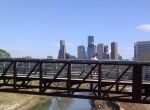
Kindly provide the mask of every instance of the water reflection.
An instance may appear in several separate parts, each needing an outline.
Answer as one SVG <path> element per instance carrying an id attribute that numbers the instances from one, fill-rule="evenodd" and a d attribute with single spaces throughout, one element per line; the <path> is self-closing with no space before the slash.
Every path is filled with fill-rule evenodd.
<path id="1" fill-rule="evenodd" d="M 89 102 L 91 106 L 91 110 L 96 110 L 96 109 L 95 106 L 96 108 L 95 101 L 93 100 L 89 100 Z"/>
<path id="2" fill-rule="evenodd" d="M 58 106 L 58 102 L 57 97 L 55 99 L 53 96 L 52 100 L 52 104 L 50 106 L 49 110 L 57 110 Z"/>
<path id="3" fill-rule="evenodd" d="M 50 105 L 49 110 L 92 110 L 91 103 L 92 102 L 86 99 L 81 99 L 71 98 L 67 98 L 53 97 L 52 100 L 52 104 Z"/>

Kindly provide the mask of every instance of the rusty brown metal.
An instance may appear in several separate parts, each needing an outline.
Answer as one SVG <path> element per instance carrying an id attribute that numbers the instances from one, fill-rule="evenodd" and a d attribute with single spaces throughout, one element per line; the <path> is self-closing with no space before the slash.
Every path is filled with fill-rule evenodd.
<path id="1" fill-rule="evenodd" d="M 10 63 L 7 67 L 3 72 L 2 76 L 6 75 L 6 74 L 8 70 L 11 66 L 13 63 L 14 62 L 10 62 Z"/>
<path id="2" fill-rule="evenodd" d="M 43 62 L 40 62 L 39 69 L 39 93 L 42 94 L 43 90 L 43 81 L 42 83 L 43 76 L 43 72 L 42 65 L 43 67 Z"/>
<path id="3" fill-rule="evenodd" d="M 143 103 L 150 104 L 150 82 L 142 80 L 143 68 L 145 66 L 150 66 L 150 62 L 136 62 L 130 61 L 132 62 L 126 61 L 104 61 L 78 60 L 54 60 L 42 59 L 44 60 L 38 59 L 0 59 L 0 63 L 1 62 L 7 63 L 7 67 L 3 68 L 4 72 L 0 73 L 0 92 L 22 93 L 27 94 L 43 95 L 50 96 L 70 97 L 79 98 L 102 100 L 120 101 L 124 102 Z M 107 73 L 103 73 L 106 67 L 110 67 L 108 70 L 109 76 L 114 74 L 118 77 L 112 78 L 102 77 Z M 18 67 L 19 63 L 23 63 L 30 64 L 30 68 L 22 67 Z M 132 78 L 128 79 L 122 79 L 129 71 L 131 75 L 132 73 Z M 51 64 L 45 72 L 44 68 L 44 63 Z M 90 76 L 95 69 L 97 74 L 91 78 Z M 55 69 L 56 62 L 60 68 L 57 68 L 57 71 L 51 71 Z M 119 70 L 121 66 L 126 66 L 121 71 Z M 39 82 L 38 84 L 31 83 L 32 81 Z M 75 92 L 79 92 L 81 94 L 75 94 Z M 83 84 L 86 84 L 87 87 L 84 87 Z M 82 67 L 78 67 L 79 63 Z M 26 72 L 21 72 L 26 69 Z M 54 76 L 52 78 L 51 72 Z M 61 85 L 54 85 L 58 83 Z M 85 65 L 88 68 L 84 68 Z M 76 66 L 77 70 L 74 68 Z M 119 67 L 115 69 L 114 67 Z M 34 89 L 34 91 L 31 90 Z M 113 69 L 112 68 L 113 65 Z"/>
<path id="4" fill-rule="evenodd" d="M 98 87 L 98 96 L 100 99 L 101 95 L 101 85 L 102 77 L 101 79 L 102 73 L 102 64 L 99 64 L 98 67 L 98 85 L 97 83 Z M 95 87 L 95 89 L 96 89 L 96 88 Z"/>
<path id="5" fill-rule="evenodd" d="M 45 82 L 45 88 L 42 90 L 44 91 L 54 82 L 55 82 L 56 79 L 64 69 L 66 67 L 67 63 L 65 63 L 61 68 L 51 80 L 50 79 L 47 85 Z"/>
<path id="6" fill-rule="evenodd" d="M 98 64 L 95 64 L 87 74 L 82 80 L 83 80 L 84 83 L 86 79 L 91 75 L 93 70 L 97 67 Z M 79 85 L 75 88 L 78 89 L 81 85 L 83 83 L 77 84 Z M 89 88 L 93 89 L 93 83 L 90 84 L 91 87 Z"/>
<path id="7" fill-rule="evenodd" d="M 67 88 L 68 90 L 67 91 L 69 96 L 71 92 L 71 63 L 69 61 L 68 65 L 67 78 Z"/>
<path id="8" fill-rule="evenodd" d="M 17 83 L 16 79 L 17 75 L 16 70 L 16 62 L 13 62 L 13 86 L 15 91 L 16 89 L 16 81 Z"/>
<path id="9" fill-rule="evenodd" d="M 133 65 L 133 77 L 132 90 L 132 94 L 133 92 L 132 97 L 133 101 L 137 102 L 135 101 L 141 101 L 142 93 L 142 65 L 136 64 L 138 65 Z"/>
<path id="10" fill-rule="evenodd" d="M 113 86 L 118 84 L 118 80 L 119 82 L 122 77 L 123 75 L 124 77 L 124 75 L 131 67 L 131 65 L 129 65 L 123 72 L 115 81 L 115 82 L 108 90 L 109 92 L 110 88 L 111 90 Z"/>

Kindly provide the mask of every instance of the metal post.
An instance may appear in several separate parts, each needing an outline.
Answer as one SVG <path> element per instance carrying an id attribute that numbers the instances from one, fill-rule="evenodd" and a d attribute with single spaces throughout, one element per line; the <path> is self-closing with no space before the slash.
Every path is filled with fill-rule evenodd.
<path id="1" fill-rule="evenodd" d="M 42 93 L 43 92 L 42 89 L 43 91 L 42 87 L 43 81 L 42 83 L 43 73 L 43 69 L 42 68 L 43 62 L 40 62 L 39 69 L 40 73 L 39 71 L 39 92 Z"/>
<path id="2" fill-rule="evenodd" d="M 90 86 L 90 90 L 93 90 L 94 86 L 93 88 L 93 83 L 91 81 Z"/>
<path id="3" fill-rule="evenodd" d="M 120 69 L 118 68 L 120 68 L 118 63 L 117 74 L 117 79 L 119 77 Z M 119 85 L 120 84 L 116 83 L 116 91 L 119 91 Z"/>
<path id="4" fill-rule="evenodd" d="M 100 99 L 101 95 L 101 81 L 102 69 L 102 64 L 99 64 L 98 67 L 98 96 Z"/>
<path id="5" fill-rule="evenodd" d="M 134 65 L 133 66 L 133 77 L 132 92 L 132 99 L 134 102 L 138 102 L 141 101 L 142 91 L 142 65 L 136 64 Z"/>
<path id="6" fill-rule="evenodd" d="M 16 62 L 14 62 L 13 65 L 13 85 L 15 91 L 16 89 L 16 76 L 17 78 L 16 69 Z"/>
<path id="7" fill-rule="evenodd" d="M 70 95 L 71 83 L 71 63 L 69 61 L 68 66 L 67 78 L 68 76 L 67 80 L 68 78 L 67 83 L 68 95 Z"/>

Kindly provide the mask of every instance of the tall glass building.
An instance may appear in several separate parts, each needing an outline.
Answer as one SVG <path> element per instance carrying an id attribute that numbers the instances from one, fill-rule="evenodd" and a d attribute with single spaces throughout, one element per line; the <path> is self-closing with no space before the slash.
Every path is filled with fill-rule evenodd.
<path id="1" fill-rule="evenodd" d="M 98 44 L 97 47 L 98 58 L 99 60 L 103 59 L 104 49 L 104 44 Z"/>
<path id="2" fill-rule="evenodd" d="M 116 42 L 112 42 L 111 45 L 111 59 L 116 60 L 118 60 L 118 43 Z"/>
<path id="3" fill-rule="evenodd" d="M 107 60 L 106 59 L 108 60 L 110 56 L 109 55 L 109 46 L 108 45 L 104 45 L 104 48 L 103 59 Z"/>
<path id="4" fill-rule="evenodd" d="M 94 44 L 94 36 L 88 36 L 88 44 L 87 51 L 88 59 L 91 59 L 94 53 L 96 53 L 96 46 Z"/>
<path id="5" fill-rule="evenodd" d="M 149 60 L 150 62 L 150 41 L 142 41 L 140 42 L 136 42 L 134 45 L 134 57 L 136 61 L 148 61 Z"/>
<path id="6" fill-rule="evenodd" d="M 79 46 L 78 47 L 78 59 L 85 59 L 85 46 L 81 45 Z"/>
<path id="7" fill-rule="evenodd" d="M 94 36 L 88 36 L 88 45 L 93 45 L 94 43 Z"/>
<path id="8" fill-rule="evenodd" d="M 135 61 L 150 61 L 150 41 L 139 41 L 141 42 L 136 42 L 134 45 L 134 57 Z M 143 75 L 143 79 L 148 80 L 150 80 L 150 67 L 147 66 L 147 68 L 145 65 Z"/>
<path id="9" fill-rule="evenodd" d="M 60 40 L 60 47 L 58 57 L 58 59 L 66 59 L 66 48 L 65 41 L 64 40 Z"/>

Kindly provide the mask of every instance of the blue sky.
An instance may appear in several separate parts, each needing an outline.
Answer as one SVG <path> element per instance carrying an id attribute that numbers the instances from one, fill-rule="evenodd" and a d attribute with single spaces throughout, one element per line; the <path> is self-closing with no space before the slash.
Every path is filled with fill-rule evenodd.
<path id="1" fill-rule="evenodd" d="M 87 36 L 91 35 L 95 36 L 95 44 L 102 43 L 109 45 L 113 41 L 118 42 L 120 54 L 125 58 L 133 58 L 133 46 L 135 42 L 140 41 L 150 40 L 150 12 L 149 14 L 150 6 L 150 0 L 0 0 L 0 48 L 6 49 L 7 51 L 11 53 L 13 57 L 17 57 L 32 56 L 38 58 L 46 58 L 46 56 L 51 55 L 56 58 L 58 53 L 59 45 L 59 40 L 65 40 L 67 44 L 67 52 L 77 55 L 77 46 L 83 43 L 86 47 L 87 43 Z"/>

